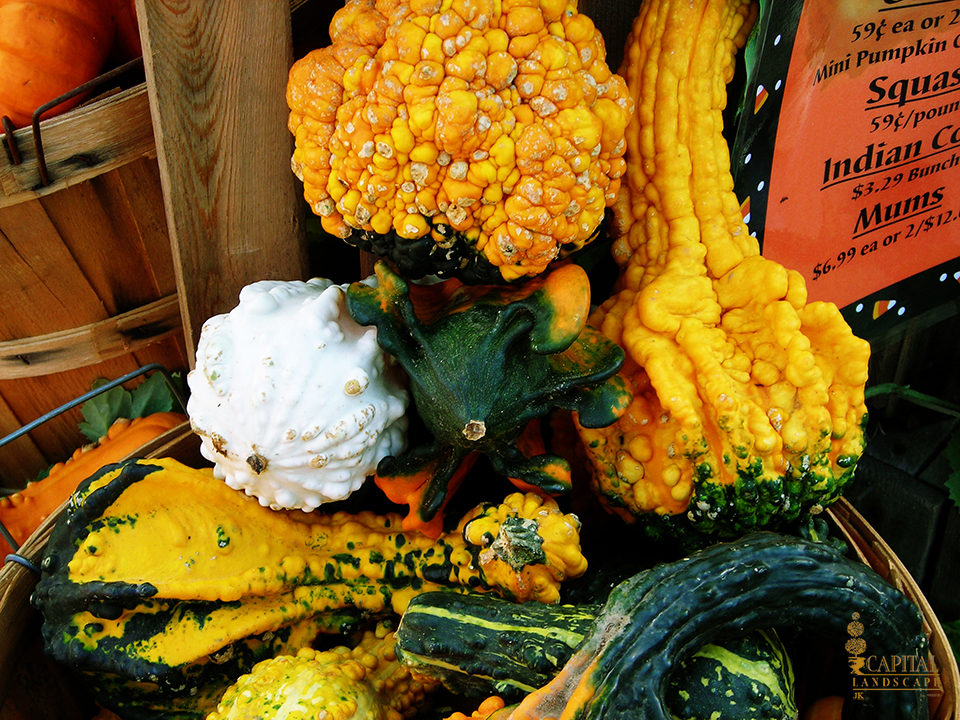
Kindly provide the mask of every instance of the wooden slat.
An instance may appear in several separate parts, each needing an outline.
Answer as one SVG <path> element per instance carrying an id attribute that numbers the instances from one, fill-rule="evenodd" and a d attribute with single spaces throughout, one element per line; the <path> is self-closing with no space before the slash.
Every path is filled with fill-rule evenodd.
<path id="1" fill-rule="evenodd" d="M 26 372 L 38 372 L 41 366 L 50 375 L 7 378 L 0 372 L 0 398 L 8 412 L 0 413 L 0 437 L 88 391 L 96 378 L 116 378 L 155 361 L 172 371 L 186 370 L 193 351 L 187 352 L 178 319 L 166 334 L 160 328 L 133 330 L 133 337 L 105 339 L 97 334 L 110 327 L 110 317 L 128 313 L 167 296 L 167 313 L 176 318 L 179 314 L 179 302 L 169 302 L 177 287 L 156 158 L 138 158 L 103 175 L 38 198 L 0 208 L 0 341 L 15 341 L 63 332 L 68 338 L 80 328 L 108 321 L 88 337 L 85 352 L 59 353 L 53 366 L 48 355 L 45 363 L 19 368 Z M 31 433 L 29 441 L 20 441 L 0 452 L 0 481 L 6 487 L 17 487 L 55 461 L 65 459 L 83 439 L 76 426 L 79 417 L 72 415 L 57 418 Z M 67 356 L 85 363 L 108 357 L 104 362 L 68 369 Z M 16 354 L 37 350 L 29 346 L 15 346 Z M 131 351 L 115 357 L 117 349 L 126 346 Z"/>
<path id="2" fill-rule="evenodd" d="M 0 447 L 0 487 L 7 488 L 19 488 L 23 486 L 23 480 L 32 477 L 36 477 L 37 473 L 28 473 L 28 469 L 42 468 L 50 465 L 32 437 L 28 434 Z M 0 394 L 0 427 L 4 428 L 3 437 L 19 429 L 23 424 L 3 397 Z"/>
<path id="3" fill-rule="evenodd" d="M 52 374 L 99 363 L 120 355 L 129 353 L 181 330 L 179 318 L 179 301 L 175 294 L 144 306 L 99 322 L 55 333 L 12 341 L 0 342 L 0 379 L 14 379 Z"/>
<path id="4" fill-rule="evenodd" d="M 289 1 L 242 3 L 219 0 L 136 0 L 169 233 L 178 277 L 186 345 L 195 347 L 204 320 L 235 307 L 241 287 L 262 279 L 304 279 L 308 271 L 300 199 L 289 163 L 294 143 L 286 126 L 285 86 L 292 55 Z"/>
<path id="5" fill-rule="evenodd" d="M 177 293 L 177 285 L 166 221 L 159 171 L 155 158 L 143 158 L 120 167 L 111 174 L 122 184 L 125 202 L 130 217 L 135 227 L 134 235 L 142 247 L 145 255 L 149 260 L 149 275 L 160 296 Z"/>
<path id="6" fill-rule="evenodd" d="M 175 332 L 170 335 L 133 352 L 128 356 L 135 367 L 127 372 L 130 372 L 137 368 L 156 363 L 161 365 L 171 372 L 185 373 L 188 369 L 189 363 L 188 358 L 192 358 L 195 353 L 195 348 L 185 348 L 182 332 Z"/>
<path id="7" fill-rule="evenodd" d="M 7 152 L 0 152 L 0 208 L 47 195 L 105 173 L 138 157 L 155 155 L 155 146 L 145 83 L 91 103 L 41 123 L 41 138 L 51 184 L 43 188 L 38 168 L 32 129 L 24 128 L 13 133 L 22 158 L 21 165 L 13 165 Z"/>
<path id="8" fill-rule="evenodd" d="M 150 262 L 144 253 L 144 248 L 135 240 L 135 226 L 129 218 L 122 196 L 118 191 L 115 176 L 112 172 L 40 200 L 64 243 L 68 247 L 87 280 L 103 303 L 110 316 L 159 298 L 159 294 L 149 273 Z"/>
<path id="9" fill-rule="evenodd" d="M 107 317 L 109 314 L 38 200 L 0 208 L 0 339 L 11 339 L 60 330 Z"/>

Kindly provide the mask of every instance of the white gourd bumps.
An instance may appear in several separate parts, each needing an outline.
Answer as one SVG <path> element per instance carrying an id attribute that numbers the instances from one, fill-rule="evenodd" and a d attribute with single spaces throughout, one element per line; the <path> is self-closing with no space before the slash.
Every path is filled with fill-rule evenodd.
<path id="1" fill-rule="evenodd" d="M 214 464 L 214 473 L 231 487 L 256 497 L 265 507 L 311 511 L 324 503 L 343 500 L 359 488 L 384 456 L 402 454 L 406 444 L 408 393 L 403 383 L 402 371 L 376 343 L 376 328 L 359 326 L 345 309 L 345 286 L 318 277 L 307 281 L 260 281 L 243 287 L 239 303 L 231 312 L 213 317 L 204 324 L 196 351 L 196 365 L 187 378 L 190 394 L 187 409 L 193 430 L 202 438 L 201 453 Z"/>

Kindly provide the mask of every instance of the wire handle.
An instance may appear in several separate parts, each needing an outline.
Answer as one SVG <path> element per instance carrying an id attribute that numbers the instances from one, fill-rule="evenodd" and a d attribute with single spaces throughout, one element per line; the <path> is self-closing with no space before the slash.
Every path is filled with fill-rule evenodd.
<path id="1" fill-rule="evenodd" d="M 36 108 L 32 114 L 31 123 L 36 157 L 41 184 L 44 188 L 51 184 L 43 148 L 41 133 L 41 116 L 50 110 L 77 96 L 111 81 L 129 71 L 143 66 L 143 58 L 141 56 L 108 71 L 68 91 Z M 4 115 L 2 118 L 5 138 L 14 165 L 18 165 L 22 162 L 19 150 L 14 135 L 14 128 L 10 118 Z"/>
<path id="2" fill-rule="evenodd" d="M 159 373 L 163 378 L 172 394 L 185 413 L 186 411 L 186 399 L 170 373 L 166 368 L 157 363 L 152 363 L 106 383 L 66 403 L 52 411 L 23 426 L 0 440 L 0 448 L 28 433 L 48 421 L 82 404 L 90 399 L 151 371 Z M 18 562 L 28 567 L 37 568 L 30 561 L 16 554 L 20 547 L 0 519 L 0 535 L 14 551 L 13 555 L 8 555 L 5 560 Z"/>

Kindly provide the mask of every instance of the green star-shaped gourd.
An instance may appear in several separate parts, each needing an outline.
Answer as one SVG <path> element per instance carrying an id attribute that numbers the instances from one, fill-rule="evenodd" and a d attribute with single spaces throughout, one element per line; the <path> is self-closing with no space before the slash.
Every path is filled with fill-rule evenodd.
<path id="1" fill-rule="evenodd" d="M 516 443 L 527 424 L 556 408 L 577 412 L 579 422 L 586 427 L 604 427 L 614 422 L 628 406 L 632 397 L 617 373 L 625 359 L 622 349 L 586 323 L 590 307 L 590 285 L 585 270 L 569 263 L 519 286 L 468 286 L 455 279 L 432 285 L 411 285 L 382 262 L 376 265 L 377 284 L 352 283 L 347 292 L 347 310 L 360 325 L 376 325 L 378 344 L 398 360 L 410 379 L 411 392 L 419 413 L 434 442 L 414 447 L 399 457 L 384 457 L 377 467 L 377 483 L 391 500 L 411 506 L 403 526 L 436 535 L 442 527 L 442 509 L 464 475 L 465 459 L 475 453 L 485 453 L 498 473 L 553 495 L 569 490 L 570 464 L 553 454 L 525 455 Z"/>

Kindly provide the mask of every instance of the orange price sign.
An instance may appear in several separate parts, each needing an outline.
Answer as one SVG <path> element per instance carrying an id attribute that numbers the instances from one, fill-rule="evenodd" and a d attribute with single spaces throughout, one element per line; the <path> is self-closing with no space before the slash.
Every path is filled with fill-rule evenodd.
<path id="1" fill-rule="evenodd" d="M 799 13 L 787 19 L 792 42 L 781 43 L 784 36 L 770 17 L 763 38 L 755 48 L 762 69 L 754 73 L 753 106 L 744 111 L 760 115 L 773 95 L 777 105 L 776 140 L 762 172 L 750 174 L 744 213 L 762 197 L 762 254 L 805 275 L 810 300 L 829 300 L 844 308 L 885 288 L 960 257 L 960 0 L 805 0 Z M 753 160 L 748 147 L 734 161 L 746 165 Z"/>

